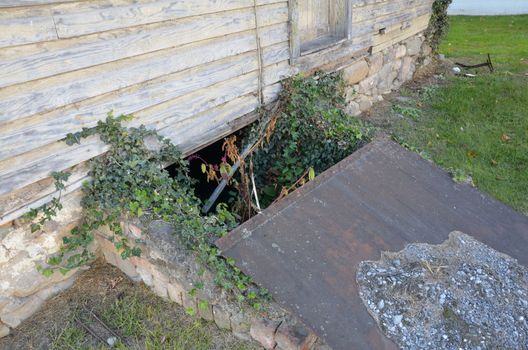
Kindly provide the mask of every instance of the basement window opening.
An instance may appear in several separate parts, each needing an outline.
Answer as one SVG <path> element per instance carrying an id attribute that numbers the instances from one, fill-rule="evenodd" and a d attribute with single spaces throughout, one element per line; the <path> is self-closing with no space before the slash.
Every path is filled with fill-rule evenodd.
<path id="1" fill-rule="evenodd" d="M 218 185 L 218 181 L 212 180 L 207 181 L 207 177 L 203 170 L 203 165 L 205 164 L 217 167 L 222 161 L 226 154 L 222 147 L 225 141 L 225 137 L 197 151 L 185 159 L 189 162 L 189 175 L 195 182 L 193 186 L 195 194 L 203 203 L 206 203 Z M 229 183 L 221 193 L 211 210 L 214 211 L 214 209 L 218 203 L 224 203 L 230 206 L 235 201 L 237 194 L 236 189 Z M 170 175 L 174 176 L 177 174 L 173 165 L 166 167 Z"/>

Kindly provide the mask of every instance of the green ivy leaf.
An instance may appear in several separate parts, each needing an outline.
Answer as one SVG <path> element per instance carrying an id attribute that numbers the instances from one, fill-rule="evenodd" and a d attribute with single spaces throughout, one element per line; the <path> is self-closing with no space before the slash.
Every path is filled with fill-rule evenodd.
<path id="1" fill-rule="evenodd" d="M 308 178 L 309 176 L 309 181 L 313 181 L 315 178 L 315 171 L 313 167 L 310 167 L 309 169 L 308 176 L 309 174 Z"/>
<path id="2" fill-rule="evenodd" d="M 53 269 L 49 268 L 45 268 L 41 270 L 41 274 L 45 277 L 50 277 L 53 273 L 54 272 Z"/>

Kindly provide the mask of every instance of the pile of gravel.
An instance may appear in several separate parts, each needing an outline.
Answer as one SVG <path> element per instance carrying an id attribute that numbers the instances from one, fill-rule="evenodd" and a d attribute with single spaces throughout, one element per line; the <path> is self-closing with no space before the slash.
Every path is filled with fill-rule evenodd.
<path id="1" fill-rule="evenodd" d="M 446 242 L 439 245 L 411 244 L 399 253 L 384 253 L 380 261 L 361 263 L 357 275 L 361 298 L 383 332 L 403 349 L 528 349 L 528 269 L 509 256 L 498 252 L 471 237 L 460 232 L 452 232 Z"/>

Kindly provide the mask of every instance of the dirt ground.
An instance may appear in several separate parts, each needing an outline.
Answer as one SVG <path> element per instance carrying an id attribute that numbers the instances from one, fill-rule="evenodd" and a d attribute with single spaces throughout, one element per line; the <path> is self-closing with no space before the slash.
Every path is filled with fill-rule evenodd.
<path id="1" fill-rule="evenodd" d="M 71 288 L 48 301 L 42 309 L 11 332 L 10 336 L 0 339 L 0 349 L 11 350 L 50 349 L 105 349 L 109 348 L 105 342 L 112 337 L 117 338 L 115 348 L 124 349 L 259 349 L 254 343 L 238 340 L 229 332 L 221 330 L 213 323 L 198 320 L 186 314 L 183 307 L 157 297 L 142 283 L 134 283 L 117 269 L 99 260 L 82 274 Z"/>
<path id="2" fill-rule="evenodd" d="M 425 86 L 440 86 L 447 83 L 445 77 L 451 74 L 452 63 L 446 60 L 441 60 L 435 59 L 432 63 L 426 66 L 419 68 L 415 74 L 413 80 L 405 83 L 397 90 L 389 94 L 383 96 L 383 101 L 375 103 L 371 109 L 361 114 L 359 117 L 379 128 L 381 133 L 390 135 L 394 123 L 398 121 L 398 116 L 393 111 L 394 104 L 399 102 L 406 103 L 413 103 L 414 99 L 411 97 L 420 93 Z"/>

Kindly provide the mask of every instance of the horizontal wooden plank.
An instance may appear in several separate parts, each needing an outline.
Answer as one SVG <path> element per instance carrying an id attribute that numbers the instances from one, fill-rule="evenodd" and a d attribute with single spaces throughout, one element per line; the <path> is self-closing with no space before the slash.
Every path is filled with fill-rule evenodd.
<path id="1" fill-rule="evenodd" d="M 0 162 L 0 194 L 11 192 L 47 177 L 53 171 L 60 171 L 80 163 L 106 151 L 106 146 L 101 143 L 96 136 L 85 139 L 80 145 L 67 146 L 64 142 L 57 142 Z M 162 128 L 176 123 L 180 120 L 191 120 L 193 116 L 201 113 L 201 109 L 213 108 L 215 103 L 223 103 L 238 94 L 246 93 L 251 90 L 256 94 L 258 80 L 256 71 L 238 78 L 214 85 L 203 91 L 198 91 L 167 102 L 163 105 L 155 106 L 135 113 L 136 117 L 129 125 L 145 124 L 151 127 Z M 264 77 L 270 84 L 274 84 L 286 75 L 291 73 L 287 61 L 264 68 Z"/>
<path id="2" fill-rule="evenodd" d="M 97 142 L 97 138 L 92 138 L 80 145 L 68 146 L 64 143 L 53 144 L 46 148 L 37 150 L 33 161 L 29 161 L 28 157 L 24 156 L 14 157 L 0 163 L 0 194 L 6 193 L 20 187 L 26 186 L 38 179 L 44 178 L 54 171 L 65 169 L 102 153 L 106 148 L 102 143 Z M 257 70 L 252 72 L 216 85 L 211 86 L 206 90 L 186 95 L 161 105 L 155 106 L 136 113 L 136 118 L 128 125 L 137 126 L 144 124 L 150 128 L 158 129 L 171 124 L 191 117 L 241 95 L 257 91 Z M 52 153 L 45 150 L 52 147 Z"/>
<path id="3" fill-rule="evenodd" d="M 5 47 L 19 45 L 48 40 L 53 40 L 58 38 L 53 19 L 49 11 L 38 11 L 23 9 L 25 10 L 4 10 L 0 11 L 0 48 Z"/>
<path id="4" fill-rule="evenodd" d="M 228 123 L 245 114 L 254 111 L 258 105 L 258 98 L 253 94 L 249 94 L 230 101 L 212 110 L 207 111 L 160 130 L 159 133 L 168 138 L 183 149 L 188 149 L 193 148 L 208 141 L 212 133 L 217 133 L 219 128 L 227 127 Z"/>
<path id="5" fill-rule="evenodd" d="M 327 49 L 296 58 L 293 62 L 294 67 L 300 72 L 306 72 L 330 64 L 338 64 L 342 61 L 350 60 L 354 60 L 365 55 L 366 55 L 371 43 L 371 37 L 370 35 L 366 38 L 368 39 L 347 41 L 331 47 Z"/>
<path id="6" fill-rule="evenodd" d="M 352 24 L 357 23 L 371 19 L 373 19 L 388 15 L 394 13 L 411 9 L 423 3 L 423 0 L 397 0 L 381 4 L 374 4 L 363 7 L 364 8 L 354 9 L 352 12 Z"/>
<path id="7" fill-rule="evenodd" d="M 285 41 L 280 43 L 279 43 L 266 47 L 262 48 L 262 52 L 263 64 L 265 66 L 289 59 L 290 55 L 290 51 L 289 42 Z"/>
<path id="8" fill-rule="evenodd" d="M 217 128 L 211 129 L 197 137 L 194 141 L 182 142 L 176 133 L 171 134 L 168 128 L 164 133 L 176 142 L 182 151 L 184 155 L 188 155 L 199 147 L 203 146 L 204 143 L 213 142 L 221 138 L 246 125 L 256 118 L 256 114 L 250 112 L 255 109 L 258 104 L 257 96 L 251 95 L 246 95 L 205 112 L 198 116 L 207 125 L 208 119 L 213 118 L 226 121 L 226 124 L 222 124 Z M 0 225 L 7 223 L 19 217 L 30 210 L 48 202 L 59 194 L 53 186 L 53 179 L 47 178 L 14 192 L 5 195 L 0 195 Z M 85 162 L 73 168 L 68 169 L 72 174 L 66 184 L 66 188 L 61 192 L 65 197 L 79 192 L 83 182 L 91 179 L 87 176 L 88 168 Z M 243 116 L 249 113 L 251 114 L 248 119 Z M 13 195 L 19 200 L 17 201 L 12 200 Z"/>
<path id="9" fill-rule="evenodd" d="M 147 53 L 165 49 L 255 28 L 254 8 L 246 8 L 241 10 L 228 11 L 207 15 L 150 25 L 131 28 L 70 39 L 61 40 L 29 45 L 0 49 L 0 88 L 11 85 L 38 79 Z M 262 6 L 259 9 L 260 20 L 259 25 L 263 27 L 271 25 L 282 24 L 275 29 L 286 30 L 287 14 L 287 8 L 284 3 Z"/>
<path id="10" fill-rule="evenodd" d="M 265 68 L 263 72 L 263 82 L 264 86 L 272 85 L 282 80 L 292 76 L 296 74 L 297 70 L 293 67 L 290 66 L 288 60 L 280 62 L 271 65 Z"/>
<path id="11" fill-rule="evenodd" d="M 257 67 L 256 51 L 228 58 L 188 69 L 181 72 L 165 75 L 159 78 L 121 90 L 117 92 L 112 92 L 82 101 L 74 105 L 71 105 L 29 118 L 13 122 L 0 129 L 0 160 L 9 158 L 60 139 L 70 132 L 75 132 L 84 127 L 90 127 L 95 125 L 97 121 L 103 119 L 109 110 L 114 110 L 123 113 L 132 113 L 152 105 L 158 104 L 178 96 L 245 73 Z M 288 59 L 288 42 L 269 45 L 263 48 L 264 64 L 267 65 Z M 268 27 L 276 36 L 269 34 L 263 43 L 267 44 L 283 39 L 282 31 L 275 31 L 273 27 Z"/>
<path id="12" fill-rule="evenodd" d="M 373 46 L 372 53 L 383 51 L 382 50 L 426 30 L 428 26 L 429 22 L 429 15 L 425 15 L 412 21 L 411 25 L 404 29 L 393 30 L 393 31 L 384 35 L 377 35 L 373 37 Z"/>
<path id="13" fill-rule="evenodd" d="M 0 196 L 0 226 L 18 218 L 33 208 L 37 208 L 44 204 L 48 203 L 53 198 L 58 196 L 59 194 L 55 187 L 53 178 L 49 177 L 17 190 Z M 80 191 L 83 182 L 88 179 L 87 174 L 89 169 L 87 163 L 83 163 L 67 170 L 71 174 L 68 180 L 65 184 L 65 188 L 62 192 L 63 198 L 69 194 L 76 191 Z"/>
<path id="14" fill-rule="evenodd" d="M 65 8 L 55 12 L 54 17 L 59 38 L 67 38 L 116 29 L 158 22 L 231 10 L 254 6 L 254 0 L 208 0 L 192 1 L 170 0 L 159 0 L 155 1 L 130 1 L 110 6 L 98 4 L 84 4 L 75 8 Z M 258 4 L 266 4 L 280 2 L 277 0 L 260 0 Z"/>
<path id="15" fill-rule="evenodd" d="M 76 1 L 78 0 L 2 0 L 0 3 L 0 8 L 19 7 L 27 6 L 40 5 L 58 4 L 63 3 Z"/>
<path id="16" fill-rule="evenodd" d="M 424 4 L 411 9 L 402 10 L 400 13 L 384 16 L 354 24 L 351 30 L 351 38 L 362 36 L 369 33 L 373 34 L 377 34 L 380 29 L 399 24 L 403 26 L 409 21 L 413 19 L 432 12 L 431 4 Z"/>
<path id="17" fill-rule="evenodd" d="M 19 124 L 22 128 L 13 128 L 0 130 L 0 159 L 6 159 L 12 157 L 61 139 L 69 133 L 78 131 L 85 127 L 91 127 L 96 125 L 97 121 L 104 119 L 108 111 L 113 110 L 119 113 L 128 114 L 162 103 L 193 91 L 199 90 L 221 81 L 232 79 L 238 76 L 257 69 L 256 51 L 247 53 L 191 68 L 177 73 L 170 74 L 154 80 L 115 92 L 109 93 L 83 102 L 77 105 L 53 111 L 33 119 L 30 125 Z"/>
<path id="18" fill-rule="evenodd" d="M 7 122 L 44 112 L 112 91 L 117 90 L 197 65 L 215 61 L 230 56 L 254 50 L 256 46 L 254 30 L 182 46 L 177 48 L 157 52 L 68 73 L 20 85 L 11 86 L 0 90 L 0 123 Z"/>

